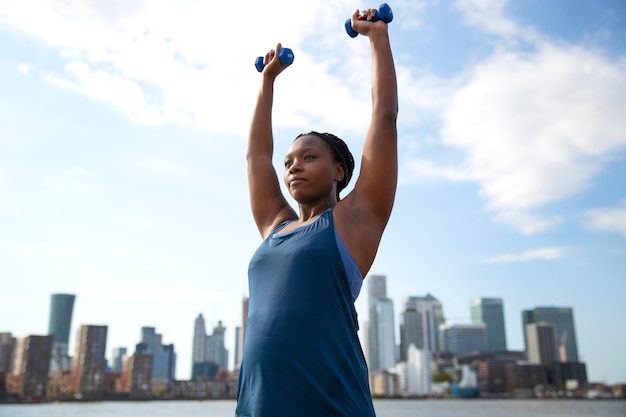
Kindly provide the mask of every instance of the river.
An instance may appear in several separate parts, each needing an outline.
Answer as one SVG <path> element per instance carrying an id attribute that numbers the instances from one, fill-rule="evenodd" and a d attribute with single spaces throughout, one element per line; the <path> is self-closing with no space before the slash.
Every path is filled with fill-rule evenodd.
<path id="1" fill-rule="evenodd" d="M 437 417 L 626 417 L 626 400 L 517 400 L 513 399 L 499 400 L 492 399 L 488 400 L 481 399 L 461 400 L 450 399 L 446 400 L 374 400 L 377 417 L 412 417 L 416 416 Z M 234 417 L 235 402 L 231 400 L 206 400 L 198 401 L 98 402 L 30 404 L 0 404 L 0 417 L 130 417 L 139 416 L 162 417 Z"/>

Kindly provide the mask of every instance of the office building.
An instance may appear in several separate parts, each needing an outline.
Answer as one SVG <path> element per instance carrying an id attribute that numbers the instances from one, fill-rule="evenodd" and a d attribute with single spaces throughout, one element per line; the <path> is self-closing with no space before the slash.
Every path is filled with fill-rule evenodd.
<path id="1" fill-rule="evenodd" d="M 559 355 L 562 362 L 579 362 L 576 334 L 573 313 L 573 309 L 569 307 L 536 307 L 531 310 L 524 310 L 522 313 L 522 319 L 524 330 L 528 324 L 543 322 L 554 325 L 555 337 L 556 343 L 562 353 Z M 528 343 L 526 338 L 524 342 Z"/>
<path id="2" fill-rule="evenodd" d="M 205 321 L 202 314 L 199 314 L 194 323 L 194 333 L 192 351 L 192 363 L 199 363 L 204 361 L 205 356 L 206 334 L 206 330 Z"/>
<path id="3" fill-rule="evenodd" d="M 195 319 L 192 359 L 192 379 L 203 377 L 212 377 L 204 372 L 210 370 L 210 374 L 214 368 L 213 364 L 219 369 L 228 370 L 228 351 L 225 347 L 225 335 L 226 329 L 220 320 L 210 336 L 206 334 L 204 318 L 200 315 Z"/>
<path id="4" fill-rule="evenodd" d="M 430 293 L 423 297 L 412 296 L 405 299 L 405 305 L 400 317 L 400 361 L 407 361 L 408 347 L 412 344 L 419 350 L 426 350 L 432 353 L 439 352 L 439 326 L 445 322 L 441 303 L 434 297 Z"/>
<path id="5" fill-rule="evenodd" d="M 244 345 L 245 339 L 246 328 L 248 313 L 249 299 L 246 297 L 244 297 L 242 303 L 242 325 L 236 327 L 235 334 L 235 353 L 234 364 L 235 369 L 239 369 L 243 358 Z"/>
<path id="6" fill-rule="evenodd" d="M 502 298 L 475 298 L 470 301 L 471 322 L 474 324 L 480 324 L 482 323 L 486 325 L 487 339 L 487 349 L 492 350 L 507 350 L 506 336 L 504 315 L 503 302 Z"/>
<path id="7" fill-rule="evenodd" d="M 393 301 L 387 297 L 386 290 L 386 277 L 382 275 L 373 275 L 368 278 L 368 299 L 369 311 L 368 334 L 368 365 L 370 370 L 374 371 L 394 368 L 396 363 L 395 352 L 395 331 Z"/>
<path id="8" fill-rule="evenodd" d="M 225 347 L 225 338 L 226 328 L 223 326 L 222 321 L 218 321 L 217 326 L 214 326 L 212 335 L 207 335 L 206 350 L 206 355 L 205 359 L 209 361 L 214 362 L 218 365 L 220 369 L 228 370 L 228 351 Z"/>
<path id="9" fill-rule="evenodd" d="M 49 320 L 48 333 L 53 336 L 53 347 L 50 368 L 50 374 L 60 371 L 65 373 L 71 369 L 71 358 L 69 355 L 69 340 L 75 295 L 71 294 L 52 294 L 51 299 Z"/>
<path id="10" fill-rule="evenodd" d="M 162 342 L 162 335 L 156 332 L 155 327 L 141 327 L 141 342 L 136 347 L 135 354 L 147 354 L 152 355 L 153 362 L 152 369 L 152 375 L 153 379 L 160 379 L 166 382 L 175 379 L 176 357 L 173 344 L 165 345 Z"/>
<path id="11" fill-rule="evenodd" d="M 530 323 L 525 326 L 525 336 L 528 362 L 532 364 L 537 364 L 548 365 L 559 361 L 557 348 L 555 338 L 555 329 L 553 325 L 549 323 L 538 322 L 540 323 Z"/>
<path id="12" fill-rule="evenodd" d="M 127 354 L 127 348 L 123 347 L 113 348 L 112 353 L 111 372 L 118 373 L 122 371 L 123 365 L 123 359 Z"/>
<path id="13" fill-rule="evenodd" d="M 103 394 L 104 382 L 104 378 L 106 370 L 106 364 L 105 353 L 108 327 L 101 325 L 82 325 L 79 329 L 76 340 L 76 347 L 75 356 L 73 360 L 72 372 L 75 383 L 74 390 L 78 398 L 83 399 L 101 399 Z"/>
<path id="14" fill-rule="evenodd" d="M 486 324 L 442 324 L 440 327 L 440 344 L 443 352 L 448 352 L 453 354 L 457 357 L 473 351 L 485 350 L 487 345 L 486 328 Z"/>

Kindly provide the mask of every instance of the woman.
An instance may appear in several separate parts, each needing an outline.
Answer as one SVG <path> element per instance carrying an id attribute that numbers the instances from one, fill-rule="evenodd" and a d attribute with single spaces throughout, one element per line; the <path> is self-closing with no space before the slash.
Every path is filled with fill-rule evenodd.
<path id="1" fill-rule="evenodd" d="M 247 153 L 249 184 L 253 217 L 264 241 L 252 258 L 249 269 L 249 312 L 246 329 L 244 355 L 240 372 L 236 415 L 262 417 L 301 416 L 374 416 L 366 365 L 357 334 L 358 326 L 354 302 L 373 262 L 392 209 L 397 180 L 397 89 L 395 71 L 386 23 L 372 20 L 376 10 L 356 11 L 351 17 L 352 29 L 369 38 L 372 54 L 372 116 L 364 144 L 360 173 L 353 190 L 341 200 L 338 193 L 348 184 L 354 165 L 352 156 L 342 140 L 330 134 L 313 132 L 296 137 L 285 157 L 284 180 L 290 194 L 298 204 L 299 213 L 295 212 L 281 193 L 277 175 L 272 165 L 273 145 L 271 115 L 274 81 L 285 68 L 277 58 L 281 48 L 280 44 L 265 56 L 260 90 L 252 120 Z"/>

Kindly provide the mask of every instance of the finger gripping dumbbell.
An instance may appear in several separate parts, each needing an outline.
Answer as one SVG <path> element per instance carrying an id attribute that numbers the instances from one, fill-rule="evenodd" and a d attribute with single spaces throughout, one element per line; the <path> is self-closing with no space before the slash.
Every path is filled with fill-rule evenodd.
<path id="1" fill-rule="evenodd" d="M 285 66 L 291 65 L 294 60 L 294 54 L 290 48 L 282 48 L 278 54 L 278 58 L 281 64 Z M 265 66 L 264 61 L 264 56 L 259 56 L 255 62 L 255 66 L 258 72 L 262 72 Z"/>
<path id="2" fill-rule="evenodd" d="M 381 20 L 386 23 L 390 23 L 393 19 L 393 15 L 392 11 L 390 7 L 387 3 L 382 3 L 374 15 L 371 21 L 374 22 Z M 348 35 L 353 38 L 359 34 L 351 27 L 351 19 L 347 19 L 345 23 L 345 28 Z"/>

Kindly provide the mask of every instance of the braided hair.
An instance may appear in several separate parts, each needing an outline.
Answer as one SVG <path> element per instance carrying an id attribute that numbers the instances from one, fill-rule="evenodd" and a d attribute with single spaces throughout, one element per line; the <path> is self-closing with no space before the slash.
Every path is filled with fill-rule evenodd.
<path id="1" fill-rule="evenodd" d="M 314 131 L 307 133 L 298 135 L 294 141 L 302 136 L 311 135 L 317 136 L 329 145 L 336 161 L 342 165 L 345 171 L 344 176 L 337 184 L 337 200 L 339 201 L 340 197 L 339 196 L 340 191 L 346 188 L 352 176 L 355 166 L 354 159 L 346 143 L 338 137 L 330 133 L 322 133 Z"/>

